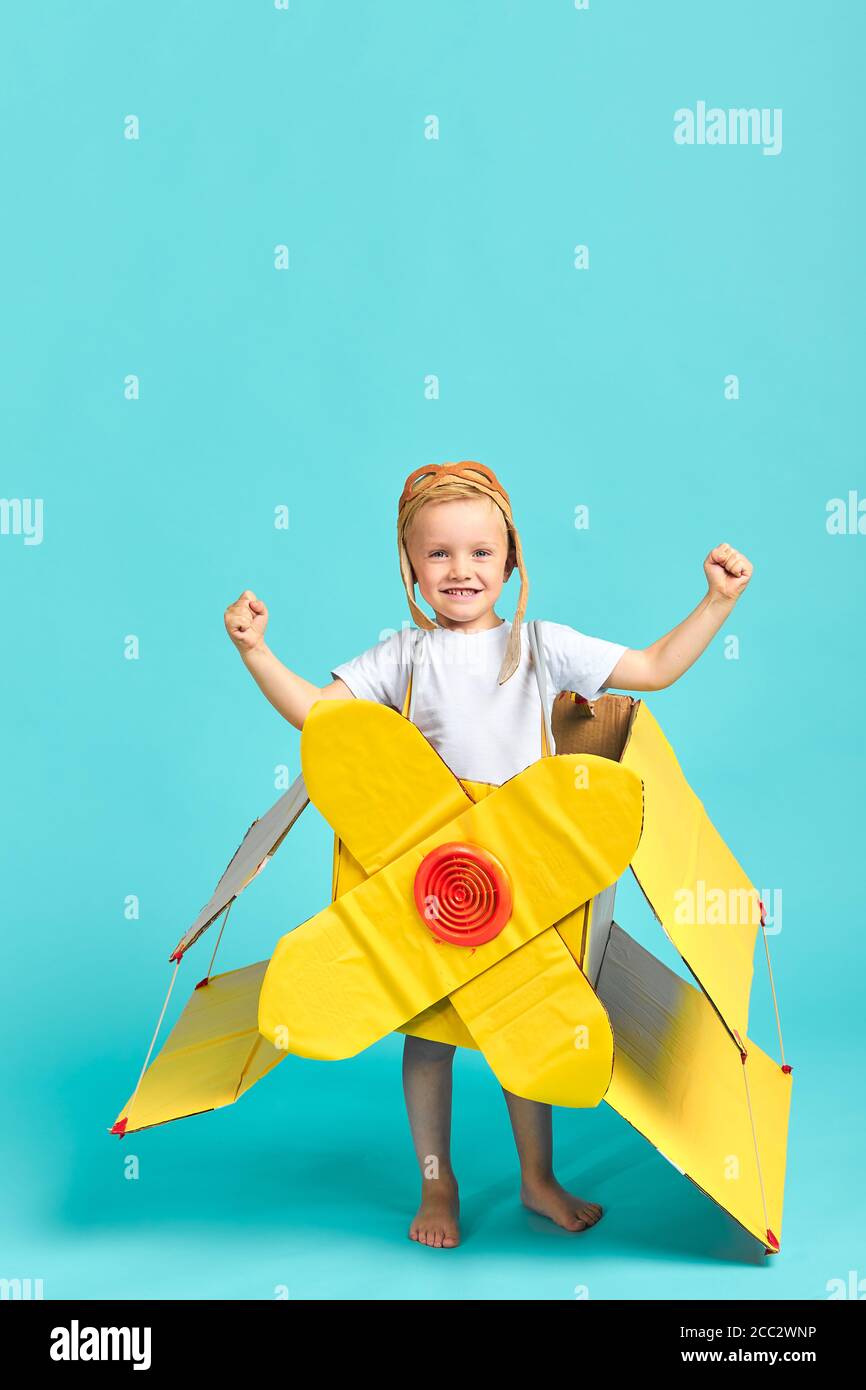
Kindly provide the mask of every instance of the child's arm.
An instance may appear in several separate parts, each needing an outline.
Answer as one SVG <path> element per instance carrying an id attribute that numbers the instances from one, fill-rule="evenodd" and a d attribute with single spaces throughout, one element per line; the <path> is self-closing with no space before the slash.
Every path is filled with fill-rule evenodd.
<path id="1" fill-rule="evenodd" d="M 268 619 L 268 612 L 264 603 L 248 589 L 225 610 L 224 619 L 226 628 L 245 665 L 267 699 L 287 721 L 300 730 L 312 705 L 321 698 L 353 698 L 353 693 L 343 681 L 338 679 L 321 688 L 317 687 L 287 668 L 265 644 L 264 635 Z"/>
<path id="2" fill-rule="evenodd" d="M 709 590 L 693 611 L 676 627 L 643 650 L 629 650 L 622 655 L 607 680 L 607 686 L 627 690 L 650 691 L 663 689 L 673 684 L 701 655 L 724 622 L 750 580 L 753 570 L 745 556 L 723 543 L 712 550 L 703 563 Z"/>

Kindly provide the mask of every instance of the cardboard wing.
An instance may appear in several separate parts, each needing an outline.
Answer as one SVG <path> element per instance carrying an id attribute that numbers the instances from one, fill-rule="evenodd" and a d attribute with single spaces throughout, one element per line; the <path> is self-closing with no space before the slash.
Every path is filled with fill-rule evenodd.
<path id="1" fill-rule="evenodd" d="M 645 798 L 645 828 L 630 866 L 653 912 L 700 988 L 683 981 L 636 942 L 612 920 L 608 902 L 593 901 L 581 962 L 609 1014 L 615 1042 L 614 1073 L 605 1100 L 677 1167 L 773 1253 L 779 1249 L 792 1078 L 791 1067 L 766 1055 L 747 1035 L 754 944 L 764 918 L 758 893 L 710 820 L 703 805 L 688 784 L 671 746 L 645 703 L 627 696 L 605 696 L 593 706 L 568 692 L 554 703 L 553 728 L 558 751 L 594 750 L 629 767 L 641 777 Z"/>
<path id="2" fill-rule="evenodd" d="M 172 952 L 169 959 L 179 961 L 187 950 L 231 903 L 257 874 L 263 870 L 309 802 L 309 798 L 303 778 L 299 777 L 266 813 L 251 824 L 242 842 L 220 879 L 211 897 Z"/>

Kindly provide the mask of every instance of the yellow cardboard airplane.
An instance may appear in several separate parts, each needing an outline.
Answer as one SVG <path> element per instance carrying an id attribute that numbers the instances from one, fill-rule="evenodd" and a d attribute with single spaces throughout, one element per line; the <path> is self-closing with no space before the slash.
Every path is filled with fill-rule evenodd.
<path id="1" fill-rule="evenodd" d="M 280 939 L 270 960 L 201 980 L 155 1060 L 147 1056 L 137 1087 L 110 1129 L 118 1136 L 232 1103 L 288 1054 L 325 1059 L 350 1058 L 393 1030 L 481 1050 L 499 1081 L 515 1094 L 561 1106 L 588 1107 L 605 1100 L 772 1253 L 779 1249 L 792 1068 L 762 1052 L 746 1035 L 755 938 L 766 923 L 758 895 L 709 820 L 646 704 L 627 696 L 603 695 L 592 704 L 566 691 L 542 726 L 543 757 L 499 787 L 457 778 L 409 718 L 411 677 L 402 713 L 361 699 L 318 701 L 306 718 L 301 737 L 302 776 L 266 815 L 253 823 L 210 900 L 172 953 L 176 973 L 185 953 L 267 863 L 310 799 L 335 831 L 331 904 Z M 664 966 L 612 921 L 614 885 L 629 863 L 653 911 L 697 982 L 697 989 Z"/>

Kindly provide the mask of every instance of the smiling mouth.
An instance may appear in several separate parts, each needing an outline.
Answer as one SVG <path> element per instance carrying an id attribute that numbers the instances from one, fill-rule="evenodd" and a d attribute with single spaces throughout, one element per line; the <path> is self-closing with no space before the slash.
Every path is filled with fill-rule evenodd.
<path id="1" fill-rule="evenodd" d="M 451 598 L 464 599 L 474 598 L 481 591 L 477 589 L 457 588 L 451 588 L 441 591 Z"/>

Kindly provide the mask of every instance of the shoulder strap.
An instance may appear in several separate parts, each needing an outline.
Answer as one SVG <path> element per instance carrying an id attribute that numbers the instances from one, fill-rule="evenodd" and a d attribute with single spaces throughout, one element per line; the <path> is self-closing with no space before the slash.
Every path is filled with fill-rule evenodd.
<path id="1" fill-rule="evenodd" d="M 533 620 L 527 624 L 531 654 L 540 698 L 542 717 L 542 732 L 541 736 L 542 756 L 552 755 L 555 749 L 548 703 L 547 680 L 547 671 L 538 620 Z"/>
<path id="2" fill-rule="evenodd" d="M 414 693 L 413 685 L 414 667 L 417 643 L 420 636 L 420 629 L 414 629 L 411 633 L 409 643 L 409 671 L 402 711 L 403 716 L 411 720 L 413 719 L 414 701 L 413 697 Z"/>

